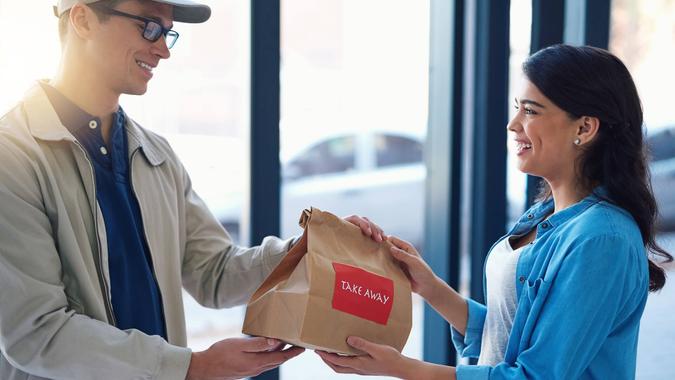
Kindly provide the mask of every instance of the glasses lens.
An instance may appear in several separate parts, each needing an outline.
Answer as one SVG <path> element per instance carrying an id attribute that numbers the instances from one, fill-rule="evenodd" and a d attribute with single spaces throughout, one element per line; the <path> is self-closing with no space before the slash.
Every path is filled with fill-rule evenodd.
<path id="1" fill-rule="evenodd" d="M 153 42 L 158 40 L 162 34 L 162 27 L 160 24 L 153 22 L 147 22 L 145 28 L 143 32 L 143 37 L 148 40 Z"/>
<path id="2" fill-rule="evenodd" d="M 166 44 L 169 49 L 173 47 L 177 40 L 179 36 L 180 35 L 176 32 L 172 30 L 169 30 L 165 36 Z"/>

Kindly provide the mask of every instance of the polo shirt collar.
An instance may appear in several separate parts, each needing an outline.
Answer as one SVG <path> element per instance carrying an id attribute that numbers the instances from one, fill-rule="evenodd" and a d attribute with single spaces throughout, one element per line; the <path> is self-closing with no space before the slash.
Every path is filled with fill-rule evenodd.
<path id="1" fill-rule="evenodd" d="M 45 141 L 76 141 L 75 135 L 66 127 L 64 121 L 77 123 L 80 119 L 71 119 L 67 117 L 62 121 L 47 96 L 43 84 L 49 85 L 49 81 L 41 80 L 24 95 L 23 104 L 26 110 L 29 131 L 36 138 Z M 148 132 L 144 130 L 122 110 L 126 123 L 125 127 L 127 132 L 129 149 L 129 158 L 138 148 L 142 151 L 148 162 L 154 166 L 159 166 L 167 159 L 166 154 L 158 147 L 156 142 L 148 138 Z"/>

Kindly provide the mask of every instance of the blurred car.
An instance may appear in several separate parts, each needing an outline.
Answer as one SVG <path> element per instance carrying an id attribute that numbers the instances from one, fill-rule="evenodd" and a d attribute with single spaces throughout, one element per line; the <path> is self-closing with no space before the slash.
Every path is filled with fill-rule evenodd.
<path id="1" fill-rule="evenodd" d="M 651 158 L 650 162 L 651 180 L 653 190 L 657 203 L 659 212 L 659 216 L 657 220 L 657 229 L 663 231 L 675 231 L 675 126 L 657 130 L 658 131 L 648 136 L 647 141 L 649 148 Z"/>
<path id="2" fill-rule="evenodd" d="M 424 161 L 424 144 L 421 136 L 401 132 L 383 131 L 367 131 L 331 135 L 311 144 L 282 165 L 282 217 L 281 226 L 282 236 L 291 236 L 301 232 L 298 222 L 302 210 L 310 206 L 317 207 L 342 217 L 355 214 L 367 217 L 381 226 L 386 233 L 398 236 L 420 246 L 423 240 L 424 210 L 424 191 L 426 171 Z"/>
<path id="3" fill-rule="evenodd" d="M 366 216 L 381 226 L 387 234 L 393 234 L 410 241 L 419 246 L 423 240 L 423 225 L 425 168 L 423 156 L 423 140 L 421 136 L 399 132 L 379 131 L 375 132 L 357 132 L 329 135 L 296 149 L 282 165 L 281 212 L 281 236 L 287 237 L 302 233 L 298 223 L 302 210 L 309 207 L 317 207 L 342 217 L 354 214 Z M 247 162 L 245 144 L 240 140 L 223 137 L 177 134 L 166 136 L 183 163 L 191 178 L 194 188 L 220 222 L 238 241 L 243 208 L 247 200 L 248 178 L 248 166 L 240 163 Z"/>

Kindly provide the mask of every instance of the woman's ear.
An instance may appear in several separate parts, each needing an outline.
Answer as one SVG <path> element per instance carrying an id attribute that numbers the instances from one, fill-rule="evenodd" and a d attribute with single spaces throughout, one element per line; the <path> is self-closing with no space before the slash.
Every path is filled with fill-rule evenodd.
<path id="1" fill-rule="evenodd" d="M 577 140 L 580 142 L 576 145 L 583 145 L 588 143 L 592 141 L 596 137 L 599 130 L 600 124 L 598 117 L 582 116 L 580 119 L 581 124 L 578 126 L 577 130 L 575 144 Z"/>

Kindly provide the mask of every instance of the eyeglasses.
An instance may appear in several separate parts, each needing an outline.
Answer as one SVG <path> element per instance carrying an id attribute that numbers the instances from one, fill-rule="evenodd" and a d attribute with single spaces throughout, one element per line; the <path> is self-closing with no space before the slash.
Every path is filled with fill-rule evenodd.
<path id="1" fill-rule="evenodd" d="M 164 35 L 167 48 L 171 49 L 174 45 L 179 37 L 179 33 L 173 30 L 166 28 L 156 20 L 151 19 L 119 11 L 115 9 L 100 6 L 95 8 L 110 15 L 123 17 L 140 21 L 144 23 L 144 27 L 142 33 L 143 38 L 151 42 L 155 42 Z"/>

